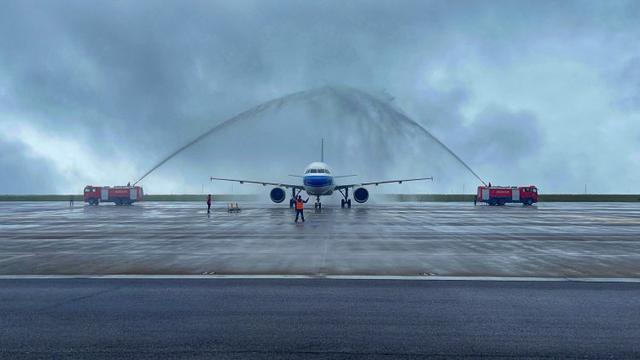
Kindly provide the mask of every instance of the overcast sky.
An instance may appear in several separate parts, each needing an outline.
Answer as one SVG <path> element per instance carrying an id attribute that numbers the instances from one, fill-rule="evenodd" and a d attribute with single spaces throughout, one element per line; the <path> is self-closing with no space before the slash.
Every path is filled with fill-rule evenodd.
<path id="1" fill-rule="evenodd" d="M 545 193 L 581 193 L 586 184 L 590 193 L 640 193 L 640 1 L 137 1 L 4 1 L 0 10 L 0 193 L 80 193 L 84 184 L 122 184 L 135 179 L 176 148 L 217 123 L 271 99 L 313 89 L 357 89 L 376 98 L 423 126 L 450 147 L 485 179 L 503 185 L 537 184 Z M 391 136 L 388 128 L 398 117 L 382 111 L 387 125 L 369 129 L 349 114 L 365 114 L 358 96 L 347 95 L 348 103 L 334 98 L 269 110 L 239 126 L 205 140 L 225 146 L 200 146 L 179 155 L 142 182 L 152 192 L 190 193 L 203 191 L 226 192 L 229 187 L 207 184 L 206 175 L 269 177 L 282 173 L 299 173 L 318 151 L 318 130 L 330 138 L 332 156 L 340 171 L 349 173 L 349 164 L 363 176 L 411 176 L 427 172 L 441 181 L 416 191 L 458 192 L 478 185 L 472 176 L 444 167 L 416 166 L 450 160 L 430 152 L 422 158 L 404 150 L 393 153 L 393 144 L 411 139 Z M 281 118 L 303 111 L 297 107 L 309 107 L 297 122 L 287 123 Z M 275 131 L 260 139 L 269 123 Z M 402 158 L 404 166 L 388 167 Z"/>

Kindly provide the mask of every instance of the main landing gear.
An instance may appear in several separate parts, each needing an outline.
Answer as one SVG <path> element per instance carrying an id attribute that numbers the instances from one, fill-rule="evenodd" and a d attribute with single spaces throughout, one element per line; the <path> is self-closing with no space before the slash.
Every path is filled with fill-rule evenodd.
<path id="1" fill-rule="evenodd" d="M 349 208 L 351 208 L 351 199 L 348 198 L 349 194 L 349 189 L 347 188 L 345 188 L 343 193 L 343 190 L 339 190 L 339 191 L 343 197 L 343 199 L 341 199 L 341 208 L 345 208 L 346 205 Z"/>

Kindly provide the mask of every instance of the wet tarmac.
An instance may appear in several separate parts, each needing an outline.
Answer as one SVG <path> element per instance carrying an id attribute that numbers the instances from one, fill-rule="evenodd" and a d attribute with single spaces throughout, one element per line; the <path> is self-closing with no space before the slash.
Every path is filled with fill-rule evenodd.
<path id="1" fill-rule="evenodd" d="M 580 277 L 640 277 L 640 203 L 542 203 L 532 207 L 514 206 L 492 207 L 461 203 L 387 203 L 358 205 L 346 210 L 328 203 L 320 214 L 307 209 L 305 223 L 293 224 L 294 214 L 286 205 L 243 203 L 241 213 L 228 214 L 225 204 L 217 204 L 209 217 L 201 203 L 144 202 L 128 207 L 105 205 L 95 207 L 78 204 L 72 208 L 65 202 L 0 203 L 0 275 L 203 274 L 252 274 L 349 275 Z"/>

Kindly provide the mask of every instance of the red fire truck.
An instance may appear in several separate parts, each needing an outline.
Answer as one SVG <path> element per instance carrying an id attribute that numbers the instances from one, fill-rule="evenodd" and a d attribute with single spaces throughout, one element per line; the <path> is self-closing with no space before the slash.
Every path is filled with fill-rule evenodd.
<path id="1" fill-rule="evenodd" d="M 129 205 L 137 201 L 142 201 L 143 197 L 143 189 L 139 186 L 116 186 L 112 187 L 108 186 L 95 186 L 87 185 L 84 189 L 84 201 L 92 205 L 97 205 L 101 202 L 113 202 L 117 205 Z"/>
<path id="2" fill-rule="evenodd" d="M 499 205 L 503 205 L 507 203 L 521 203 L 525 205 L 531 205 L 534 203 L 538 202 L 538 192 L 536 186 L 530 185 L 532 186 L 520 187 L 486 186 L 480 186 L 478 187 L 476 196 L 474 200 L 474 204 L 477 202 L 484 202 L 492 206 Z"/>

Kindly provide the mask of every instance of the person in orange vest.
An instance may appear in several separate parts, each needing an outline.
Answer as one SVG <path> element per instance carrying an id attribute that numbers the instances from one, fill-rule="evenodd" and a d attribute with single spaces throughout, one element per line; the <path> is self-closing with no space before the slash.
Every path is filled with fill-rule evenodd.
<path id="1" fill-rule="evenodd" d="M 298 195 L 295 202 L 296 217 L 294 222 L 297 223 L 299 215 L 300 217 L 301 215 L 302 222 L 305 222 L 304 215 L 303 210 L 304 212 L 304 203 L 308 203 L 309 198 L 303 201 L 300 195 Z"/>
<path id="2" fill-rule="evenodd" d="M 212 198 L 211 194 L 209 194 L 207 200 L 207 206 L 208 208 L 207 213 L 209 214 L 211 210 Z"/>

